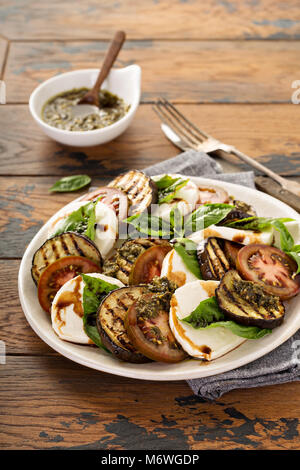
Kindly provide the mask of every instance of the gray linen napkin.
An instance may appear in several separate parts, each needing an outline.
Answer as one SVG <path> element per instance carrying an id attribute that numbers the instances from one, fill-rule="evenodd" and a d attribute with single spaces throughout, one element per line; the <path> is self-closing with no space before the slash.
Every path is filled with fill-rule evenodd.
<path id="1" fill-rule="evenodd" d="M 187 381 L 194 393 L 205 400 L 214 400 L 233 389 L 248 388 L 295 381 L 300 380 L 300 329 L 295 335 L 284 343 L 279 347 L 261 358 L 253 362 L 234 370 L 209 377 L 191 380 Z M 252 171 L 232 174 L 222 174 L 222 167 L 210 157 L 204 153 L 190 150 L 170 159 L 149 167 L 143 171 L 150 176 L 168 172 L 179 173 L 192 176 L 201 176 L 239 184 L 248 187 L 255 187 L 254 182 L 254 175 Z M 298 350 L 299 358 L 297 358 L 297 348 Z"/>

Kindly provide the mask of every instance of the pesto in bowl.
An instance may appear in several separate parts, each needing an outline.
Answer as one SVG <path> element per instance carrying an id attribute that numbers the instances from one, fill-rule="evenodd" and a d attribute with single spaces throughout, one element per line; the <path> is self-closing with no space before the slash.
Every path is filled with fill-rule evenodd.
<path id="1" fill-rule="evenodd" d="M 74 117 L 72 109 L 90 89 L 83 87 L 84 88 L 74 89 L 60 93 L 50 98 L 44 105 L 41 113 L 41 117 L 44 122 L 53 127 L 64 130 L 73 131 L 88 131 L 100 129 L 109 126 L 122 118 L 130 110 L 130 105 L 127 105 L 123 99 L 116 95 L 106 90 L 100 90 L 99 95 L 99 113 L 93 113 L 83 116 Z"/>

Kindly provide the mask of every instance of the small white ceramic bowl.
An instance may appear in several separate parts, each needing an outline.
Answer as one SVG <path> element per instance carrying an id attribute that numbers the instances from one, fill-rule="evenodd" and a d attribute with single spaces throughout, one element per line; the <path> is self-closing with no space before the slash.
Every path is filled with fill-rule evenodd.
<path id="1" fill-rule="evenodd" d="M 58 129 L 47 124 L 42 120 L 41 115 L 42 109 L 44 105 L 50 98 L 59 93 L 73 89 L 83 87 L 92 88 L 96 80 L 99 70 L 97 69 L 86 69 L 68 72 L 53 77 L 47 80 L 37 87 L 32 93 L 29 100 L 29 108 L 33 117 L 42 130 L 50 137 L 59 142 L 68 145 L 81 147 L 99 145 L 110 141 L 117 137 L 124 132 L 131 122 L 139 104 L 141 91 L 141 68 L 137 65 L 131 65 L 124 68 L 111 70 L 102 87 L 124 99 L 125 102 L 130 105 L 130 109 L 123 118 L 111 125 L 101 129 L 79 132 Z"/>

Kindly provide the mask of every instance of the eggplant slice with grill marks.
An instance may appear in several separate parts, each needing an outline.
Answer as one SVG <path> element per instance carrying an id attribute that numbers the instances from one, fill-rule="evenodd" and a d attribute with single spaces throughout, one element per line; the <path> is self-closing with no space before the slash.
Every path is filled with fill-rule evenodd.
<path id="1" fill-rule="evenodd" d="M 204 250 L 199 250 L 197 254 L 201 272 L 202 276 L 204 280 L 220 280 L 222 277 L 231 267 L 227 259 L 223 250 L 223 241 L 216 238 L 212 237 L 207 240 L 204 246 Z"/>
<path id="2" fill-rule="evenodd" d="M 124 322 L 128 311 L 135 302 L 143 296 L 147 291 L 146 287 L 142 286 L 137 286 L 133 287 L 124 287 L 113 291 L 105 297 L 99 307 L 97 314 L 97 329 L 106 348 L 117 358 L 124 361 L 134 363 L 142 363 L 149 362 L 149 359 L 142 355 L 131 343 L 127 334 Z"/>
<path id="3" fill-rule="evenodd" d="M 87 258 L 97 264 L 101 269 L 102 265 L 102 257 L 96 245 L 88 238 L 83 235 L 73 232 L 65 232 L 65 233 L 55 236 L 47 240 L 35 253 L 33 257 L 31 273 L 34 281 L 37 285 L 41 275 L 49 265 L 62 258 L 69 256 L 79 256 Z"/>
<path id="4" fill-rule="evenodd" d="M 129 285 L 129 277 L 134 265 L 134 264 L 138 257 L 148 249 L 156 245 L 169 245 L 169 242 L 165 240 L 155 239 L 137 238 L 139 239 L 126 240 L 122 245 L 117 251 L 113 259 L 107 260 L 104 263 L 103 269 L 103 273 L 110 276 L 115 277 L 125 284 L 125 285 Z"/>
<path id="5" fill-rule="evenodd" d="M 139 214 L 148 209 L 153 204 L 157 203 L 158 193 L 157 187 L 150 177 L 146 176 L 143 172 L 135 170 L 129 170 L 127 173 L 120 175 L 108 184 L 108 187 L 118 189 L 122 191 L 127 195 L 130 204 L 129 213 L 131 215 Z"/>
<path id="6" fill-rule="evenodd" d="M 251 217 L 257 216 L 257 214 L 253 207 L 246 203 L 242 201 L 238 200 L 234 200 L 229 202 L 231 204 L 235 206 L 229 213 L 219 224 L 219 225 L 223 225 L 227 222 L 231 222 Z"/>
<path id="7" fill-rule="evenodd" d="M 285 312 L 285 308 L 279 297 L 271 295 L 263 290 L 261 286 L 251 281 L 243 281 L 236 270 L 229 270 L 223 277 L 218 288 L 216 290 L 216 296 L 219 307 L 225 314 L 228 318 L 242 325 L 253 326 L 272 329 L 281 325 L 283 321 Z"/>

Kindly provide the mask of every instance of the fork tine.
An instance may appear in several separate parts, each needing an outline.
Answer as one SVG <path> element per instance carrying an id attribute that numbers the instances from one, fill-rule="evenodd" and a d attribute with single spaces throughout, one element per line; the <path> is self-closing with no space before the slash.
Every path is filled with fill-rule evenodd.
<path id="1" fill-rule="evenodd" d="M 200 129 L 183 115 L 174 105 L 165 98 L 163 97 L 158 98 L 167 106 L 173 110 L 177 115 L 179 117 L 195 130 L 196 132 L 200 134 L 201 137 L 200 137 L 203 142 L 203 138 L 206 139 L 210 137 L 209 135 Z"/>
<path id="2" fill-rule="evenodd" d="M 186 133 L 189 137 L 198 143 L 202 144 L 206 138 L 204 137 L 200 134 L 195 132 L 190 126 L 186 124 L 185 120 L 181 119 L 182 118 L 177 116 L 179 115 L 173 111 L 172 107 L 170 107 L 168 102 L 166 101 L 168 100 L 161 101 L 159 98 L 158 103 L 158 104 L 163 107 L 163 109 L 170 115 L 170 119 L 172 116 L 172 120 L 176 122 L 179 127 L 183 129 L 181 130 Z"/>
<path id="3" fill-rule="evenodd" d="M 171 128 L 174 132 L 178 134 L 178 135 L 186 145 L 194 148 L 200 143 L 196 139 L 189 135 L 180 127 L 178 125 L 170 116 L 168 112 L 167 114 L 165 107 L 158 102 L 152 107 L 161 120 Z"/>

